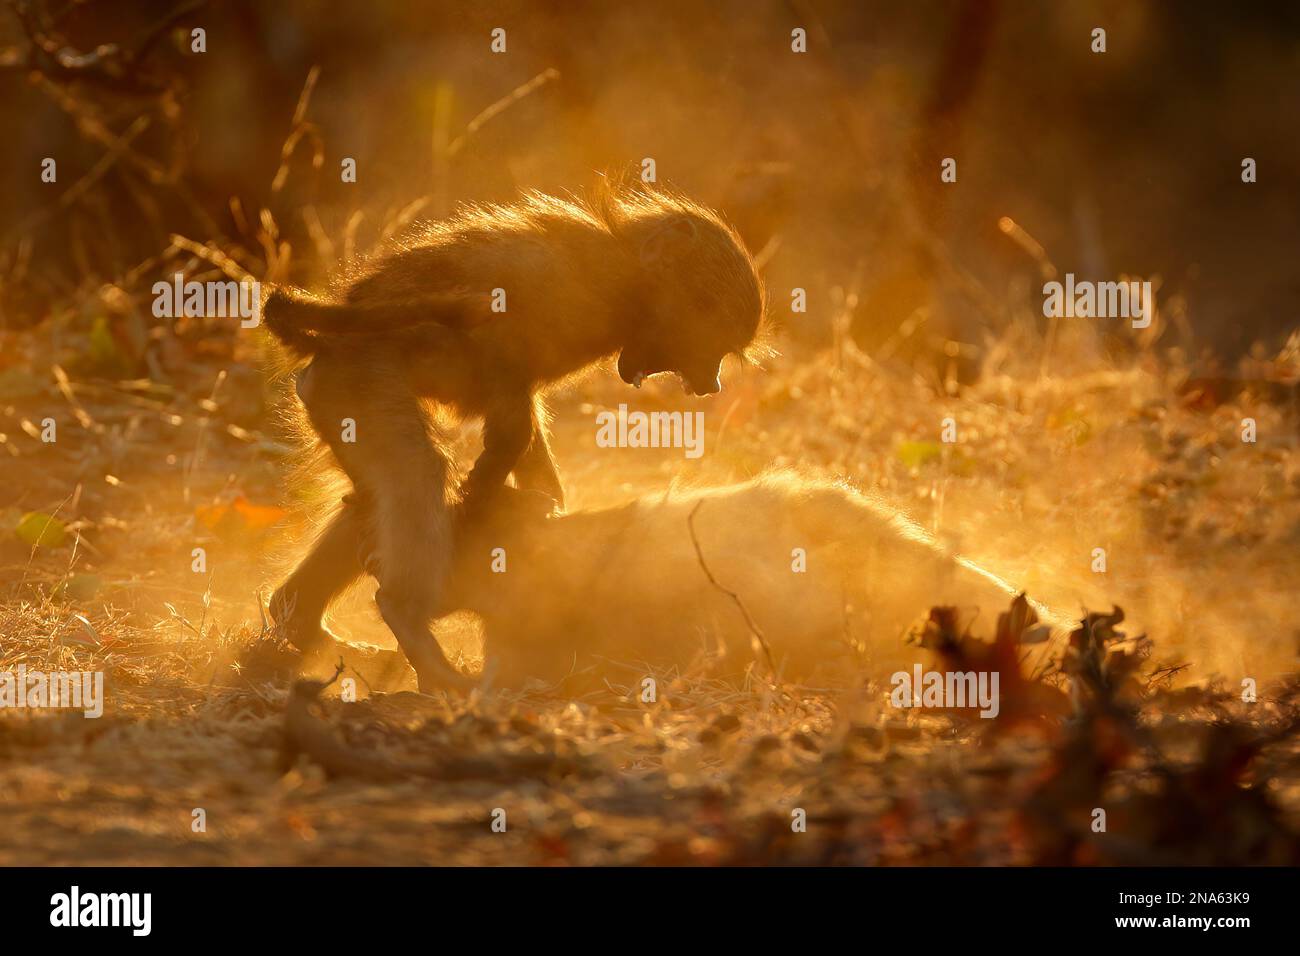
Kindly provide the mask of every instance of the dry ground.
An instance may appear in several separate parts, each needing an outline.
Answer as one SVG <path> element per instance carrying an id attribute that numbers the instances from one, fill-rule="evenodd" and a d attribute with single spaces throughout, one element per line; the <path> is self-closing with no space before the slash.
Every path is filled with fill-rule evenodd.
<path id="1" fill-rule="evenodd" d="M 104 670 L 108 692 L 104 717 L 0 712 L 0 863 L 17 864 L 1032 863 L 1300 863 L 1300 760 L 1294 740 L 1300 521 L 1294 354 L 1249 366 L 1254 383 L 1191 380 L 1175 357 L 1145 353 L 1111 364 L 1061 338 L 1049 354 L 1025 329 L 989 349 L 978 385 L 961 386 L 866 357 L 847 342 L 735 376 L 708 416 L 707 453 L 699 463 L 659 452 L 595 450 L 592 408 L 679 402 L 672 382 L 635 395 L 605 379 L 568 392 L 558 406 L 557 447 L 576 510 L 669 484 L 734 479 L 776 464 L 815 468 L 881 491 L 965 553 L 1072 616 L 1124 607 L 1126 641 L 1099 615 L 1049 669 L 1007 689 L 1014 720 L 991 722 L 889 709 L 887 676 L 865 669 L 834 690 L 770 684 L 757 668 L 743 687 L 688 673 L 661 675 L 659 701 L 646 705 L 613 674 L 608 689 L 576 701 L 538 693 L 430 698 L 381 680 L 385 658 L 349 660 L 363 699 L 345 704 L 327 689 L 318 707 L 290 679 L 294 662 L 260 618 L 259 601 L 301 532 L 282 486 L 285 462 L 253 344 L 200 329 L 163 347 L 182 351 L 167 387 L 72 364 L 69 356 L 112 352 L 111 343 L 9 334 L 0 357 L 0 667 Z M 988 653 L 936 616 L 922 660 Z M 340 629 L 355 639 L 385 644 L 385 633 L 362 593 L 340 613 Z M 17 530 L 27 513 L 57 514 L 64 534 L 34 547 Z M 999 608 L 983 608 L 972 632 L 992 639 Z M 958 422 L 957 444 L 937 441 L 945 416 Z M 58 420 L 57 443 L 38 440 L 44 417 Z M 208 574 L 191 571 L 192 548 L 207 549 Z M 1242 418 L 1257 420 L 1259 442 L 1241 442 Z M 1107 833 L 1091 831 L 1093 808 L 1107 809 Z M 1243 679 L 1257 681 L 1258 701 L 1241 701 Z M 1095 547 L 1107 549 L 1106 573 L 1091 570 Z M 506 833 L 490 828 L 496 808 L 506 811 Z M 803 809 L 808 830 L 792 832 L 792 812 Z M 192 829 L 195 808 L 206 811 L 206 831 Z M 930 609 L 918 581 L 917 616 Z"/>

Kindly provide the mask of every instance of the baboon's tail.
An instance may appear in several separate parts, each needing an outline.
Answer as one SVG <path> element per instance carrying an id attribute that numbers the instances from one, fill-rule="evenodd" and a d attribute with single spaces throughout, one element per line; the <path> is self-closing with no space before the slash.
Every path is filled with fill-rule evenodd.
<path id="1" fill-rule="evenodd" d="M 314 355 L 332 340 L 359 335 L 379 336 L 424 325 L 437 324 L 455 328 L 466 327 L 487 311 L 486 299 L 466 294 L 434 294 L 411 302 L 370 304 L 339 304 L 316 298 L 293 288 L 279 287 L 271 290 L 262 305 L 262 321 L 285 347 L 304 358 Z"/>

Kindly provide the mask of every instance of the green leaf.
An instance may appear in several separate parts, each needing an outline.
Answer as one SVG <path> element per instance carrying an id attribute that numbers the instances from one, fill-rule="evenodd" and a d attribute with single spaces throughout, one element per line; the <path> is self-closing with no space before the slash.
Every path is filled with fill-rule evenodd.
<path id="1" fill-rule="evenodd" d="M 119 358 L 117 344 L 112 335 L 107 317 L 98 315 L 93 321 L 89 336 L 89 356 L 91 364 L 97 366 L 109 366 L 117 364 Z"/>
<path id="2" fill-rule="evenodd" d="M 63 522 L 53 516 L 38 512 L 29 512 L 22 517 L 15 529 L 17 535 L 22 541 L 31 546 L 59 547 L 67 538 L 67 529 Z"/>
<path id="3" fill-rule="evenodd" d="M 942 447 L 939 443 L 931 441 L 904 441 L 899 444 L 897 451 L 898 457 L 903 464 L 910 469 L 918 468 L 927 462 L 940 458 L 942 451 Z"/>

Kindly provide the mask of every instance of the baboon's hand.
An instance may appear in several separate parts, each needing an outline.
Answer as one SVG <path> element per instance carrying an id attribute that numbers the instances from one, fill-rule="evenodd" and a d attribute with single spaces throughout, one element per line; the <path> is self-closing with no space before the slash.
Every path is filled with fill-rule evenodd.
<path id="1" fill-rule="evenodd" d="M 557 513 L 560 505 L 552 496 L 541 491 L 502 486 L 490 496 L 470 496 L 460 504 L 457 519 L 463 525 L 480 525 L 487 522 L 518 523 L 540 521 Z"/>
<path id="2" fill-rule="evenodd" d="M 507 494 L 504 500 L 509 502 L 508 508 L 517 513 L 538 518 L 549 517 L 561 511 L 561 504 L 551 495 L 541 490 L 507 488 Z"/>

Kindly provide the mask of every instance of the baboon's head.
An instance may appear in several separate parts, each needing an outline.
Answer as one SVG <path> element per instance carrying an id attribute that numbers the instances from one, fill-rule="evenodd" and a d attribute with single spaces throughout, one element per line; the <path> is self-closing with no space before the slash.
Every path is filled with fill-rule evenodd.
<path id="1" fill-rule="evenodd" d="M 726 355 L 744 355 L 757 338 L 765 310 L 764 291 L 753 260 L 736 234 L 713 213 L 681 197 L 652 195 L 637 198 L 629 223 L 643 282 L 638 283 L 635 321 L 630 324 L 618 360 L 618 374 L 626 382 L 638 387 L 644 378 L 662 372 L 677 372 L 686 390 L 696 395 L 711 395 L 721 390 L 721 365 Z"/>

